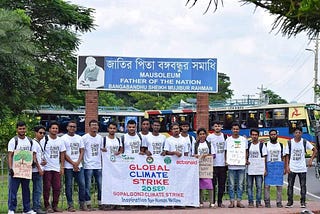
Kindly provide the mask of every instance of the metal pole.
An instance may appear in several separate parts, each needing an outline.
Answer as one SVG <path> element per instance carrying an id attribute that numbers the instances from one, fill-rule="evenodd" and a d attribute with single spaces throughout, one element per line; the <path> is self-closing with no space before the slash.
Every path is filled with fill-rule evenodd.
<path id="1" fill-rule="evenodd" d="M 315 74 L 314 83 L 314 103 L 317 103 L 318 99 L 317 91 L 318 87 L 318 50 L 319 42 L 318 44 L 319 40 L 317 36 L 316 40 L 315 49 L 314 55 L 315 53 L 314 69 Z"/>

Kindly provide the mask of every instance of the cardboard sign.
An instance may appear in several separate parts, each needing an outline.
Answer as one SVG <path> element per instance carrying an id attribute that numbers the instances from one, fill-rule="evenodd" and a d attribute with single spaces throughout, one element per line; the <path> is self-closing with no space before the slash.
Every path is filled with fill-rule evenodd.
<path id="1" fill-rule="evenodd" d="M 213 157 L 211 156 L 207 156 L 204 158 L 199 158 L 199 178 L 213 178 Z"/>
<path id="2" fill-rule="evenodd" d="M 269 186 L 281 186 L 283 185 L 284 169 L 284 162 L 280 161 L 276 161 L 274 162 L 267 162 L 267 176 L 265 176 L 265 184 Z"/>
<path id="3" fill-rule="evenodd" d="M 13 160 L 13 164 L 14 176 L 12 177 L 20 178 L 31 179 L 32 177 L 32 167 L 33 157 L 33 153 L 32 151 L 22 150 L 16 150 L 14 151 Z"/>
<path id="4" fill-rule="evenodd" d="M 254 158 L 250 160 L 250 164 L 248 166 L 248 175 L 264 175 L 265 169 L 265 158 Z"/>

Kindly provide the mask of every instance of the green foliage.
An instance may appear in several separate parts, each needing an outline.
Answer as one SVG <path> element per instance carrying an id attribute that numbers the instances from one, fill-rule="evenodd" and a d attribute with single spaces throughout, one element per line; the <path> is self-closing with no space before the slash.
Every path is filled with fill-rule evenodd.
<path id="1" fill-rule="evenodd" d="M 7 151 L 7 145 L 10 139 L 16 135 L 16 123 L 19 121 L 23 121 L 26 123 L 27 127 L 27 131 L 26 135 L 30 137 L 34 137 L 33 127 L 38 124 L 40 123 L 39 119 L 33 116 L 22 114 L 17 116 L 7 113 L 5 118 L 0 119 L 1 128 L 0 129 L 0 137 L 1 135 L 0 142 L 0 153 L 6 151 Z"/>
<path id="2" fill-rule="evenodd" d="M 125 103 L 123 99 L 117 97 L 115 93 L 110 92 L 106 92 L 103 91 L 99 92 L 99 106 L 125 106 Z"/>
<path id="3" fill-rule="evenodd" d="M 284 104 L 289 103 L 284 99 L 280 97 L 280 96 L 276 94 L 271 90 L 267 89 L 269 90 L 264 90 L 263 93 L 267 95 L 269 98 L 269 104 Z"/>
<path id="4" fill-rule="evenodd" d="M 60 105 L 69 109 L 74 107 L 79 102 L 74 99 L 70 99 L 73 94 L 76 98 L 81 97 L 76 90 L 76 63 L 75 52 L 80 44 L 79 33 L 84 33 L 92 30 L 94 27 L 92 14 L 94 10 L 90 8 L 86 8 L 66 2 L 62 0 L 47 1 L 37 0 L 32 1 L 22 0 L 13 1 L 9 0 L 4 0 L 0 2 L 0 8 L 5 8 L 6 10 L 16 11 L 16 15 L 11 15 L 11 17 L 6 17 L 0 14 L 0 52 L 0 77 L 1 81 L 0 88 L 0 98 L 7 97 L 6 103 L 0 103 L 1 105 L 17 114 L 28 107 L 34 107 L 44 104 L 49 104 Z"/>

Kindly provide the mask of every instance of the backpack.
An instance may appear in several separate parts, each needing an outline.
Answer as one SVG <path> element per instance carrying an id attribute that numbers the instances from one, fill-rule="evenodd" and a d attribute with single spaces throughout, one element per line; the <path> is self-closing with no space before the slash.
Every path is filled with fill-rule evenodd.
<path id="1" fill-rule="evenodd" d="M 14 150 L 16 150 L 18 143 L 18 136 L 16 136 L 14 137 L 15 141 L 15 145 Z M 32 151 L 33 141 L 31 138 L 27 137 L 27 138 L 29 141 L 31 146 L 30 147 L 30 151 Z"/>
<path id="2" fill-rule="evenodd" d="M 122 135 L 121 137 L 121 141 L 123 150 L 124 153 L 124 148 L 125 150 L 124 145 L 124 135 Z M 142 144 L 142 137 L 140 133 L 136 133 L 140 139 L 140 140 Z"/>
<path id="3" fill-rule="evenodd" d="M 292 139 L 288 140 L 289 154 L 289 159 L 290 161 L 291 151 L 291 140 Z M 306 148 L 306 146 L 307 140 L 303 139 L 303 144 L 305 152 L 305 155 L 307 153 Z"/>
<path id="4" fill-rule="evenodd" d="M 107 136 L 106 135 L 103 139 L 103 148 L 106 148 L 106 140 Z M 117 139 L 119 143 L 119 148 L 121 143 L 119 138 L 117 136 L 116 139 Z"/>
<path id="5" fill-rule="evenodd" d="M 200 144 L 200 143 L 198 140 L 195 144 L 195 154 L 198 154 L 198 148 Z M 209 154 L 211 154 L 211 143 L 206 140 L 207 145 L 209 149 Z"/>
<path id="6" fill-rule="evenodd" d="M 263 157 L 263 155 L 262 151 L 264 143 L 259 142 L 259 149 L 261 157 Z M 248 149 L 247 149 L 249 153 L 249 151 L 250 147 L 252 143 L 250 140 L 248 143 Z"/>
<path id="7" fill-rule="evenodd" d="M 46 147 L 48 140 L 49 140 L 47 134 L 45 137 L 45 141 L 43 150 L 47 149 L 46 148 Z"/>

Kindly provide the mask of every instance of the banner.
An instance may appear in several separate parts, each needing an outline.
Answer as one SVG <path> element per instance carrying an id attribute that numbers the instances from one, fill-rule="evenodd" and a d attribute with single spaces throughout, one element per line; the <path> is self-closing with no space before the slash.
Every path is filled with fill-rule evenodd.
<path id="1" fill-rule="evenodd" d="M 264 175 L 265 171 L 265 158 L 252 158 L 250 161 L 249 159 L 250 163 L 248 166 L 248 175 Z"/>
<path id="2" fill-rule="evenodd" d="M 22 150 L 16 150 L 14 151 L 13 160 L 13 164 L 14 176 L 12 177 L 20 178 L 31 179 L 32 177 L 32 167 L 33 157 L 33 153 L 32 151 Z"/>
<path id="3" fill-rule="evenodd" d="M 102 154 L 103 163 L 102 174 L 102 204 L 125 205 L 167 206 L 199 206 L 199 163 L 197 159 L 192 157 L 160 156 L 148 157 L 144 155 L 128 155 L 110 156 L 104 152 Z"/>
<path id="4" fill-rule="evenodd" d="M 283 185 L 284 169 L 284 162 L 280 161 L 276 161 L 274 162 L 267 162 L 267 176 L 265 176 L 265 184 L 269 186 L 281 186 Z"/>
<path id="5" fill-rule="evenodd" d="M 172 92 L 195 93 L 203 92 L 206 93 L 217 93 L 218 87 L 217 58 L 153 58 L 131 57 L 105 56 L 78 56 L 77 89 L 82 90 L 98 90 L 121 91 L 135 91 L 158 92 Z"/>
<path id="6" fill-rule="evenodd" d="M 212 154 L 211 156 L 207 156 L 204 158 L 199 158 L 199 177 L 202 178 L 213 178 L 213 159 Z"/>

